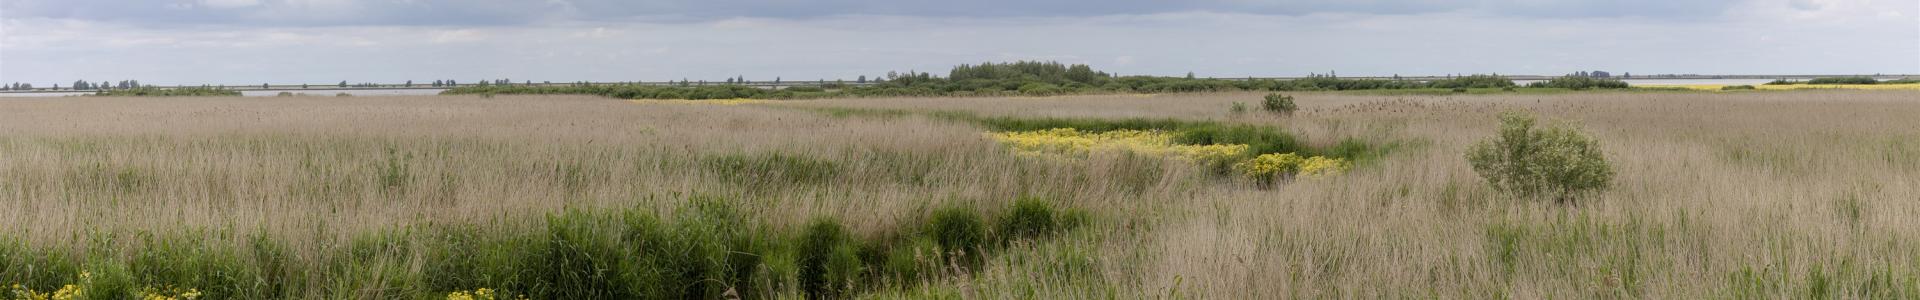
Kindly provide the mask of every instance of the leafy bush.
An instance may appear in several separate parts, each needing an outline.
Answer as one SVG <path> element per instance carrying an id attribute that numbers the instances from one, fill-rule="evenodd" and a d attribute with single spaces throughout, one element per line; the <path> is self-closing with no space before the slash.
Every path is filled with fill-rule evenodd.
<path id="1" fill-rule="evenodd" d="M 1764 84 L 1765 85 L 1788 85 L 1801 84 L 1804 82 L 1793 81 L 1785 79 L 1777 79 Z"/>
<path id="2" fill-rule="evenodd" d="M 1535 127 L 1535 118 L 1519 113 L 1510 112 L 1502 114 L 1500 129 L 1495 138 L 1477 143 L 1470 149 L 1466 156 L 1473 169 L 1496 189 L 1523 198 L 1552 198 L 1556 203 L 1567 204 L 1579 197 L 1608 187 L 1614 173 L 1600 151 L 1597 142 L 1575 130 L 1557 126 L 1541 129 Z"/>
<path id="3" fill-rule="evenodd" d="M 1247 104 L 1240 102 L 1233 102 L 1230 107 L 1229 112 L 1234 115 L 1238 115 L 1246 113 L 1248 110 Z"/>
<path id="4" fill-rule="evenodd" d="M 1806 82 L 1808 84 L 1878 84 L 1879 82 L 1872 77 L 1858 76 L 1852 77 L 1825 77 L 1812 79 Z"/>
<path id="5" fill-rule="evenodd" d="M 1732 85 L 1728 86 L 1724 86 L 1719 89 L 1725 91 L 1738 90 L 1754 90 L 1757 88 L 1751 85 L 1750 85 Z"/>
<path id="6" fill-rule="evenodd" d="M 1263 109 L 1269 112 L 1283 115 L 1290 116 L 1298 109 L 1293 97 L 1279 94 L 1269 94 L 1264 97 Z"/>

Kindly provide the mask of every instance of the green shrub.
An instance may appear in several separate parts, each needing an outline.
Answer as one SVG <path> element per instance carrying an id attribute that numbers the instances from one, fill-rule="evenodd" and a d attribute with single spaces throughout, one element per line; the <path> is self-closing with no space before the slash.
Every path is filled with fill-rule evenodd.
<path id="1" fill-rule="evenodd" d="M 1019 87 L 1018 90 L 1021 94 L 1028 96 L 1048 96 L 1064 94 L 1064 90 L 1059 86 L 1048 83 L 1027 83 Z"/>
<path id="2" fill-rule="evenodd" d="M 1229 112 L 1234 115 L 1240 115 L 1246 113 L 1248 109 L 1245 103 L 1239 102 L 1233 102 L 1230 107 Z"/>
<path id="3" fill-rule="evenodd" d="M 1878 84 L 1879 82 L 1872 77 L 1858 76 L 1852 77 L 1825 77 L 1812 79 L 1806 82 L 1808 84 Z"/>
<path id="4" fill-rule="evenodd" d="M 1543 129 L 1536 128 L 1534 118 L 1520 113 L 1507 112 L 1502 115 L 1500 129 L 1495 138 L 1474 144 L 1466 156 L 1476 173 L 1486 179 L 1495 189 L 1523 198 L 1550 198 L 1561 204 L 1571 203 L 1577 197 L 1604 189 L 1609 186 L 1613 173 L 1595 141 L 1575 130 L 1557 126 Z"/>
<path id="5" fill-rule="evenodd" d="M 1802 84 L 1803 82 L 1787 80 L 1788 79 L 1777 79 L 1764 84 L 1765 85 L 1787 85 Z"/>
<path id="6" fill-rule="evenodd" d="M 1464 88 L 1452 88 L 1449 92 L 1456 93 L 1464 93 L 1468 92 L 1468 89 Z"/>
<path id="7" fill-rule="evenodd" d="M 1046 199 L 1025 197 L 1015 201 L 1013 207 L 999 219 L 997 231 L 1003 242 L 1015 240 L 1038 238 L 1052 233 L 1058 228 L 1055 211 L 1051 204 Z"/>
<path id="8" fill-rule="evenodd" d="M 1754 90 L 1757 88 L 1751 85 L 1750 85 L 1732 85 L 1728 86 L 1723 86 L 1720 90 L 1726 91 L 1737 90 Z"/>
<path id="9" fill-rule="evenodd" d="M 929 224 L 926 231 L 947 254 L 961 256 L 974 260 L 981 256 L 978 253 L 986 240 L 986 229 L 980 214 L 974 210 L 957 207 L 936 210 L 930 217 Z"/>
<path id="10" fill-rule="evenodd" d="M 1294 101 L 1294 97 L 1278 94 L 1269 94 L 1264 97 L 1263 108 L 1266 111 L 1282 115 L 1291 116 L 1298 108 Z"/>
<path id="11" fill-rule="evenodd" d="M 844 232 L 843 228 L 836 220 L 822 218 L 816 220 L 808 227 L 800 242 L 799 248 L 800 286 L 810 299 L 842 299 L 853 291 L 851 285 L 857 283 L 864 267 L 857 253 L 858 248 Z"/>

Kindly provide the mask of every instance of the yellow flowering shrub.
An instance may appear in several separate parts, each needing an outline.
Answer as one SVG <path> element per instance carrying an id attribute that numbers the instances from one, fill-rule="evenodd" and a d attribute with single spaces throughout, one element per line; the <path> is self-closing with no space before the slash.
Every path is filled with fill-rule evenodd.
<path id="1" fill-rule="evenodd" d="M 1101 151 L 1124 151 L 1142 154 L 1171 156 L 1207 163 L 1233 160 L 1245 154 L 1249 147 L 1241 144 L 1207 145 L 1181 145 L 1173 142 L 1175 134 L 1163 131 L 1119 130 L 1100 132 L 1088 132 L 1070 128 L 1056 128 L 1044 130 L 1013 132 L 991 133 L 992 137 L 1027 155 L 1058 155 L 1079 156 Z"/>
<path id="2" fill-rule="evenodd" d="M 1234 165 L 1235 169 L 1245 176 L 1261 180 L 1271 180 L 1278 176 L 1291 174 L 1308 177 L 1336 174 L 1343 172 L 1351 168 L 1352 163 L 1344 159 L 1319 156 L 1305 157 L 1292 153 L 1282 154 L 1265 154 Z"/>
<path id="3" fill-rule="evenodd" d="M 1311 177 L 1338 174 L 1351 169 L 1352 163 L 1344 159 L 1318 156 L 1314 156 L 1301 161 L 1298 167 L 1298 175 L 1306 177 Z"/>
<path id="4" fill-rule="evenodd" d="M 1283 154 L 1264 154 L 1237 164 L 1233 167 L 1247 177 L 1266 180 L 1270 180 L 1276 176 L 1284 174 L 1290 174 L 1296 172 L 1304 159 L 1295 153 L 1285 153 Z"/>
<path id="5" fill-rule="evenodd" d="M 39 292 L 20 284 L 14 284 L 10 285 L 7 299 L 16 300 L 68 300 L 85 299 L 83 286 L 91 282 L 91 274 L 83 271 L 80 275 L 80 284 L 66 284 L 57 290 L 48 292 Z"/>

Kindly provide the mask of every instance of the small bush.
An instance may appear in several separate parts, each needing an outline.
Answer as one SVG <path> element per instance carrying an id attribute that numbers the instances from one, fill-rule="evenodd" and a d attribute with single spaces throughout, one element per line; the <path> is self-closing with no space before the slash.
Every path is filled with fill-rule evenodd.
<path id="1" fill-rule="evenodd" d="M 1733 85 L 1729 86 L 1723 86 L 1720 90 L 1726 91 L 1737 90 L 1754 90 L 1757 88 L 1751 85 L 1750 85 Z"/>
<path id="2" fill-rule="evenodd" d="M 1464 93 L 1468 92 L 1468 89 L 1464 88 L 1452 88 L 1450 91 L 1453 93 Z"/>
<path id="3" fill-rule="evenodd" d="M 1229 112 L 1234 115 L 1240 115 L 1246 113 L 1248 109 L 1246 104 L 1241 102 L 1233 102 L 1230 107 Z"/>
<path id="4" fill-rule="evenodd" d="M 956 207 L 937 210 L 931 214 L 927 231 L 946 254 L 968 257 L 971 261 L 981 257 L 977 253 L 986 240 L 986 230 L 980 214 L 970 209 Z"/>
<path id="5" fill-rule="evenodd" d="M 1802 82 L 1788 80 L 1786 79 L 1777 79 L 1764 84 L 1765 85 L 1787 85 L 1802 84 Z"/>
<path id="6" fill-rule="evenodd" d="M 1044 199 L 1036 198 L 1023 198 L 1016 201 L 1010 211 L 999 220 L 997 229 L 1003 242 L 1015 240 L 1042 237 L 1055 231 L 1058 226 L 1054 210 L 1051 204 Z"/>
<path id="7" fill-rule="evenodd" d="M 1597 142 L 1577 131 L 1559 126 L 1542 129 L 1536 128 L 1534 118 L 1523 114 L 1510 112 L 1502 115 L 1500 130 L 1495 138 L 1474 144 L 1466 156 L 1473 169 L 1496 189 L 1523 198 L 1550 198 L 1561 204 L 1571 203 L 1577 197 L 1609 187 L 1613 172 L 1600 151 Z"/>
<path id="8" fill-rule="evenodd" d="M 1273 113 L 1290 116 L 1298 109 L 1293 97 L 1279 94 L 1269 94 L 1264 97 L 1263 110 Z"/>
<path id="9" fill-rule="evenodd" d="M 295 94 L 291 92 L 280 92 L 275 95 L 278 97 L 290 97 L 295 96 Z"/>

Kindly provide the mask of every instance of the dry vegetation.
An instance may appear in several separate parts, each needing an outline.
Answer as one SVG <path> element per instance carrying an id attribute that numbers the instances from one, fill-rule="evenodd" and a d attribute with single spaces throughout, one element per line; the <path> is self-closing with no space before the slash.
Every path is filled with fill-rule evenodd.
<path id="1" fill-rule="evenodd" d="M 1089 225 L 1054 238 L 1018 243 L 979 266 L 917 284 L 887 284 L 860 291 L 879 297 L 1052 298 L 1159 297 L 1236 298 L 1725 298 L 1902 298 L 1920 296 L 1920 224 L 1910 220 L 1920 205 L 1920 94 L 1905 91 L 1809 91 L 1761 93 L 1585 93 L 1546 95 L 1428 96 L 1296 94 L 1299 111 L 1290 117 L 1229 113 L 1230 103 L 1259 101 L 1261 93 L 1029 98 L 919 98 L 822 100 L 728 105 L 674 105 L 556 96 L 299 98 L 29 99 L 0 103 L 0 282 L 29 281 L 44 289 L 72 279 L 44 269 L 100 270 L 124 261 L 138 279 L 157 238 L 222 250 L 266 287 L 213 291 L 210 295 L 320 298 L 431 297 L 483 287 L 436 281 L 434 246 L 443 227 L 480 226 L 487 235 L 543 233 L 565 211 L 634 211 L 672 217 L 697 198 L 724 198 L 747 218 L 781 230 L 798 230 L 821 216 L 839 220 L 853 236 L 878 240 L 918 226 L 933 209 L 962 206 L 997 215 L 1023 195 L 1092 213 Z M 1114 154 L 1077 161 L 1035 160 L 1016 155 L 973 125 L 916 114 L 836 116 L 819 112 L 829 108 L 974 112 L 982 115 L 1217 120 L 1283 127 L 1314 145 L 1330 145 L 1351 137 L 1397 148 L 1342 175 L 1289 181 L 1271 188 L 1215 177 L 1178 161 Z M 1575 124 L 1599 140 L 1617 173 L 1613 188 L 1576 206 L 1513 200 L 1491 191 L 1462 158 L 1468 146 L 1493 134 L 1497 113 L 1513 110 Z M 711 162 L 773 153 L 831 166 L 818 176 L 781 173 L 732 174 Z M 259 267 L 261 236 L 290 253 L 277 268 Z M 369 252 L 366 243 L 406 245 Z M 82 261 L 46 262 L 54 254 Z"/>

